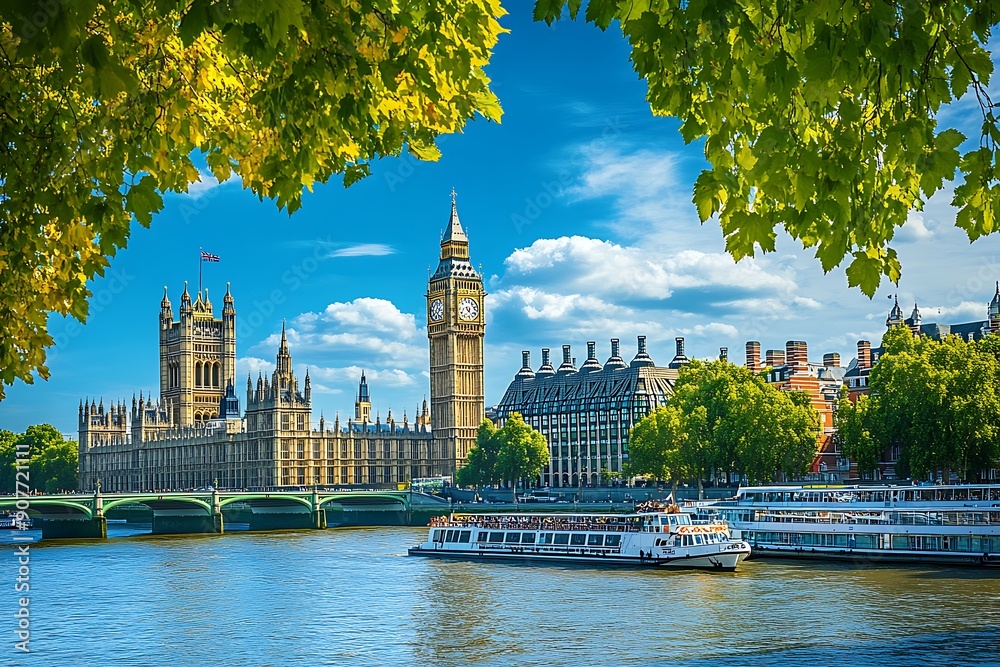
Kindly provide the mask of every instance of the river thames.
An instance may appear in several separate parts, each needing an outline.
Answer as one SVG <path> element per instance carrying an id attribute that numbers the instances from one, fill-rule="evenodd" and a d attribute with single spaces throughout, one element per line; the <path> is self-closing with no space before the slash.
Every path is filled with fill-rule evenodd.
<path id="1" fill-rule="evenodd" d="M 3 561 L 6 646 L 0 664 L 69 667 L 103 665 L 169 666 L 400 665 L 733 665 L 999 665 L 1000 658 L 995 642 L 1000 625 L 1000 571 L 912 567 L 863 569 L 818 562 L 747 561 L 737 573 L 684 572 L 446 561 L 405 556 L 405 548 L 423 540 L 427 529 L 385 528 L 171 537 L 121 537 L 127 528 L 112 526 L 109 533 L 120 536 L 103 542 L 48 543 L 30 548 L 31 654 L 15 652 L 17 559 L 12 546 Z"/>

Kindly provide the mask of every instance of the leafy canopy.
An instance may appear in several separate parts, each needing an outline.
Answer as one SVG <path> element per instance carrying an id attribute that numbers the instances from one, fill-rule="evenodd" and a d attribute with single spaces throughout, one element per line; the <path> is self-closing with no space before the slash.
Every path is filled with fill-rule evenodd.
<path id="1" fill-rule="evenodd" d="M 47 379 L 46 348 L 54 343 L 46 327 L 50 312 L 86 321 L 89 279 L 102 275 L 116 251 L 126 246 L 133 218 L 146 227 L 163 205 L 162 193 L 183 192 L 202 178 L 194 160 L 203 160 L 217 180 L 238 176 L 243 186 L 291 213 L 301 206 L 302 191 L 340 174 L 346 187 L 369 174 L 371 162 L 382 156 L 399 155 L 404 147 L 420 159 L 437 160 L 436 136 L 459 131 L 476 113 L 498 122 L 502 112 L 483 69 L 501 32 L 499 0 L 441 0 L 432 4 L 374 0 L 236 2 L 232 0 L 131 0 L 48 2 L 17 0 L 0 5 L 0 321 L 0 393 L 17 378 L 31 384 L 34 372 Z"/>
<path id="2" fill-rule="evenodd" d="M 477 442 L 469 451 L 465 465 L 456 472 L 456 481 L 459 486 L 493 485 L 503 482 L 515 482 L 522 479 L 537 477 L 544 466 L 548 465 L 550 458 L 548 445 L 543 435 L 526 423 L 519 413 L 513 412 L 500 429 L 496 429 L 490 420 L 484 420 L 477 432 Z"/>
<path id="3" fill-rule="evenodd" d="M 693 199 L 702 222 L 717 214 L 729 252 L 736 260 L 773 250 L 779 226 L 814 252 L 826 272 L 850 258 L 846 271 L 849 284 L 872 296 L 884 276 L 897 283 L 902 269 L 890 242 L 898 228 L 957 172 L 962 176 L 952 201 L 959 210 L 956 223 L 973 240 L 996 231 L 1000 222 L 1000 179 L 996 170 L 1000 137 L 995 106 L 987 92 L 994 66 L 986 45 L 1000 17 L 995 1 L 939 0 L 934 2 L 839 0 L 589 0 L 584 18 L 604 31 L 616 20 L 631 46 L 633 69 L 648 82 L 647 98 L 654 114 L 678 117 L 685 142 L 704 139 L 704 153 L 710 165 L 696 180 Z M 967 137 L 956 129 L 938 127 L 942 106 L 966 97 L 974 98 L 982 117 L 981 136 L 975 146 L 963 153 L 958 150 Z M 578 17 L 582 0 L 536 0 L 535 19 L 553 23 L 567 6 L 570 18 Z"/>
<path id="4" fill-rule="evenodd" d="M 791 477 L 800 476 L 808 471 L 816 452 L 819 421 L 818 415 L 801 393 L 780 391 L 744 367 L 721 361 L 705 363 L 696 360 L 681 369 L 674 392 L 666 406 L 657 409 L 634 426 L 629 437 L 629 470 L 632 475 L 649 474 L 675 483 L 683 479 L 693 479 L 700 483 L 715 471 L 740 473 L 753 482 L 772 481 L 778 472 Z"/>
<path id="5" fill-rule="evenodd" d="M 953 471 L 963 480 L 973 480 L 982 470 L 994 467 L 1000 456 L 1000 343 L 994 335 L 972 343 L 956 336 L 935 340 L 926 336 L 913 336 L 906 326 L 898 326 L 887 332 L 882 341 L 884 350 L 870 375 L 871 396 L 861 397 L 853 407 L 842 405 L 837 414 L 844 452 L 856 459 L 863 472 L 874 470 L 876 455 L 895 445 L 900 446 L 896 473 L 921 478 L 940 470 L 946 480 Z"/>
<path id="6" fill-rule="evenodd" d="M 0 428 L 0 494 L 12 494 L 16 491 L 18 456 L 27 457 L 27 461 L 22 460 L 23 470 L 28 476 L 19 478 L 22 484 L 27 483 L 29 489 L 50 492 L 74 490 L 77 484 L 78 458 L 78 445 L 76 441 L 65 441 L 60 433 L 54 426 L 47 424 L 30 425 L 21 435 Z"/>

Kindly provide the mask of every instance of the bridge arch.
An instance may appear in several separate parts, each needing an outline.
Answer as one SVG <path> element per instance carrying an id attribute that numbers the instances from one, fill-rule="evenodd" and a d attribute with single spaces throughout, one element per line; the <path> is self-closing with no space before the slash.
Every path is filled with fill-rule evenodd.
<path id="1" fill-rule="evenodd" d="M 206 513 L 211 516 L 213 512 L 211 504 L 197 498 L 169 495 L 171 496 L 141 496 L 118 498 L 104 503 L 103 510 L 105 513 L 115 507 L 125 504 L 141 504 L 149 506 L 151 509 L 155 509 L 153 504 L 157 503 L 176 502 L 182 502 L 198 506 L 205 510 Z"/>
<path id="2" fill-rule="evenodd" d="M 279 493 L 245 493 L 234 496 L 229 496 L 221 500 L 219 504 L 220 508 L 235 502 L 246 502 L 256 500 L 287 500 L 296 502 L 303 505 L 312 511 L 314 509 L 311 501 L 311 497 L 303 497 L 296 495 L 287 495 Z"/>
<path id="3" fill-rule="evenodd" d="M 33 511 L 38 512 L 45 506 L 56 506 L 70 508 L 78 510 L 88 519 L 93 519 L 93 511 L 91 507 L 83 503 L 69 500 L 51 498 L 36 498 L 29 496 L 23 497 L 12 497 L 0 498 L 0 510 L 4 510 L 8 509 L 15 510 L 17 507 L 17 503 L 26 500 L 29 502 L 29 513 Z"/>
<path id="4" fill-rule="evenodd" d="M 385 500 L 390 500 L 406 507 L 410 505 L 406 494 L 382 493 L 343 492 L 319 497 L 319 505 L 322 506 L 330 502 L 336 502 L 347 499 L 354 500 L 368 500 L 372 499 Z"/>

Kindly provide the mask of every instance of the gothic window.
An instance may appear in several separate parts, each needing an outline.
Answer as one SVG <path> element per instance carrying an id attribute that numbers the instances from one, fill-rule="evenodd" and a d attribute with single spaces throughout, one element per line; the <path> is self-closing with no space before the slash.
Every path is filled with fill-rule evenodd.
<path id="1" fill-rule="evenodd" d="M 196 362 L 194 370 L 195 378 L 195 386 L 202 386 L 202 378 L 201 374 L 202 366 L 200 362 Z"/>
<path id="2" fill-rule="evenodd" d="M 212 365 L 212 381 L 213 387 L 220 388 L 220 366 L 218 362 Z"/>

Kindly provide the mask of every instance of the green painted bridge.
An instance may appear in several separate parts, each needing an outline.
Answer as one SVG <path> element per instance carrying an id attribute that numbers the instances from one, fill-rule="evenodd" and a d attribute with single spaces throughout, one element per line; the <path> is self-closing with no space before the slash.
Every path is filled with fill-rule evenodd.
<path id="1" fill-rule="evenodd" d="M 74 538 L 107 538 L 107 514 L 139 512 L 147 517 L 152 514 L 152 534 L 223 533 L 226 520 L 248 525 L 249 530 L 323 529 L 330 525 L 426 525 L 429 516 L 447 513 L 450 507 L 448 502 L 439 498 L 409 491 L 379 490 L 332 490 L 314 489 L 303 491 L 226 491 L 214 490 L 183 492 L 64 494 L 14 497 L 0 495 L 0 512 L 26 510 L 34 528 L 41 528 L 43 539 Z M 335 515 L 337 520 L 328 522 L 328 515 Z"/>

